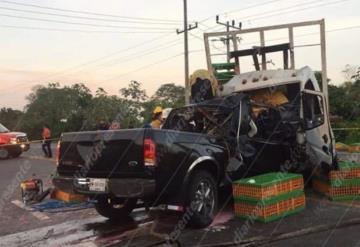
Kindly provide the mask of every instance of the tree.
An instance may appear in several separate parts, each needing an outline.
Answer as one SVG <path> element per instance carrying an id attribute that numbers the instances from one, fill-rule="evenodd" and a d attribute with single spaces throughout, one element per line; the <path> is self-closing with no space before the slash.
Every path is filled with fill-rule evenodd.
<path id="1" fill-rule="evenodd" d="M 122 123 L 122 126 L 127 114 L 126 104 L 123 99 L 116 96 L 109 96 L 105 90 L 100 88 L 96 92 L 96 94 L 93 98 L 87 110 L 85 117 L 86 120 L 85 125 L 87 129 L 93 129 L 100 121 L 104 121 L 109 123 L 114 120 L 116 120 Z"/>
<path id="2" fill-rule="evenodd" d="M 161 103 L 164 108 L 168 107 L 173 108 L 180 107 L 184 105 L 185 103 L 185 88 L 181 86 L 178 86 L 172 83 L 167 83 L 169 84 L 164 84 L 160 86 L 153 96 L 152 95 L 151 99 Z"/>
<path id="3" fill-rule="evenodd" d="M 185 105 L 185 101 L 184 97 L 185 91 L 184 87 L 180 86 L 178 86 L 172 83 L 167 83 L 169 84 L 164 84 L 160 86 L 151 98 L 143 104 L 144 110 L 142 113 L 143 118 L 148 122 L 151 120 L 152 112 L 156 106 L 160 106 L 164 108 L 177 108 Z"/>
<path id="4" fill-rule="evenodd" d="M 130 100 L 134 102 L 142 102 L 146 100 L 148 98 L 146 94 L 145 90 L 141 89 L 141 83 L 137 81 L 133 80 L 132 80 L 128 86 L 129 87 L 120 89 L 120 93 L 125 99 Z"/>
<path id="5" fill-rule="evenodd" d="M 5 108 L 5 107 L 0 109 L 0 123 L 4 125 L 6 127 L 11 130 L 19 130 L 19 125 L 24 115 L 25 114 L 21 111 L 12 109 L 13 108 Z"/>
<path id="6" fill-rule="evenodd" d="M 127 116 L 123 118 L 123 123 L 122 123 L 124 127 L 140 127 L 143 123 L 144 117 L 143 119 L 144 104 L 148 98 L 146 91 L 141 88 L 141 83 L 133 80 L 128 86 L 128 87 L 120 89 L 120 93 L 122 97 L 122 104 L 126 110 L 123 114 Z"/>
<path id="7" fill-rule="evenodd" d="M 27 97 L 28 103 L 25 108 L 25 114 L 22 122 L 21 123 L 21 129 L 29 134 L 32 139 L 36 139 L 41 137 L 41 129 L 44 124 L 48 124 L 52 130 L 53 136 L 59 136 L 62 132 L 71 130 L 76 131 L 82 129 L 85 118 L 85 113 L 91 101 L 92 97 L 90 90 L 84 84 L 76 84 L 69 86 L 61 87 L 59 83 L 50 83 L 47 87 L 41 86 L 34 87 L 31 94 Z"/>

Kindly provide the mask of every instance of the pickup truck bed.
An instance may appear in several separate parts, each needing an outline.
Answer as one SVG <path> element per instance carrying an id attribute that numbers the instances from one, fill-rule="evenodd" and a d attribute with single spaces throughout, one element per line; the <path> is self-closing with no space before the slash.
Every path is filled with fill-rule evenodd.
<path id="1" fill-rule="evenodd" d="M 206 171 L 205 177 L 211 176 L 210 180 L 214 181 L 215 188 L 224 177 L 224 164 L 227 164 L 228 152 L 225 141 L 213 136 L 195 133 L 161 129 L 133 129 L 129 130 L 101 131 L 66 133 L 62 135 L 59 148 L 58 174 L 53 181 L 56 187 L 64 191 L 80 193 L 102 201 L 106 198 L 112 198 L 116 200 L 141 199 L 152 206 L 164 203 L 174 203 L 185 207 L 189 199 L 189 193 L 183 193 L 188 191 L 192 181 L 194 172 L 201 168 Z"/>

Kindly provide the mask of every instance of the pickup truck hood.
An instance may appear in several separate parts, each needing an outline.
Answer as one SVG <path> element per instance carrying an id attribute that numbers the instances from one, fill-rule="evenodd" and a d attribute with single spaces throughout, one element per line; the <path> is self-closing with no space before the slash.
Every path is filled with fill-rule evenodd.
<path id="1" fill-rule="evenodd" d="M 22 137 L 27 137 L 27 135 L 25 133 L 21 132 L 6 132 L 4 133 L 0 133 L 0 144 L 5 144 L 9 143 L 11 138 Z"/>
<path id="2" fill-rule="evenodd" d="M 26 134 L 22 132 L 7 132 L 3 133 L 0 133 L 0 136 L 5 137 L 9 137 L 9 138 L 13 137 L 26 136 Z"/>

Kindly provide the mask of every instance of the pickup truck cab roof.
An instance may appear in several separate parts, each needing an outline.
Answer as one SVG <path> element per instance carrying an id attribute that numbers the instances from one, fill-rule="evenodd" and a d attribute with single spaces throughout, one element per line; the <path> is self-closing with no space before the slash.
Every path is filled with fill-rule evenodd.
<path id="1" fill-rule="evenodd" d="M 320 91 L 319 86 L 313 72 L 310 67 L 306 66 L 298 70 L 276 70 L 256 71 L 245 73 L 239 75 L 235 75 L 229 82 L 222 86 L 222 90 L 218 91 L 219 96 L 226 96 L 236 92 L 243 92 L 272 87 L 286 85 L 294 83 L 300 83 L 300 90 L 304 89 L 307 82 L 310 80 L 315 91 Z"/>

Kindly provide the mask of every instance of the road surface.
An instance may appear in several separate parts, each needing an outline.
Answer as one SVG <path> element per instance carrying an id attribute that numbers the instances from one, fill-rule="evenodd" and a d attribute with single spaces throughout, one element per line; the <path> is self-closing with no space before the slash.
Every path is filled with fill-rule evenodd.
<path id="1" fill-rule="evenodd" d="M 184 227 L 184 219 L 180 213 L 168 210 L 154 209 L 148 213 L 141 209 L 133 213 L 129 218 L 119 222 L 111 222 L 97 214 L 93 208 L 59 213 L 47 213 L 30 211 L 21 204 L 19 181 L 35 176 L 44 180 L 46 187 L 51 186 L 51 176 L 55 171 L 56 167 L 54 159 L 44 158 L 39 145 L 33 145 L 29 152 L 16 159 L 0 160 L 0 246 L 164 246 L 168 245 L 179 246 L 230 246 L 236 243 L 245 246 L 265 245 L 270 246 L 351 246 L 360 247 L 360 203 L 356 201 L 352 202 L 332 202 L 308 189 L 306 210 L 296 215 L 287 217 L 279 221 L 267 224 L 242 220 L 234 217 L 231 203 L 223 206 L 214 223 L 206 229 L 193 229 Z M 171 243 L 168 239 L 177 239 L 178 242 Z"/>

